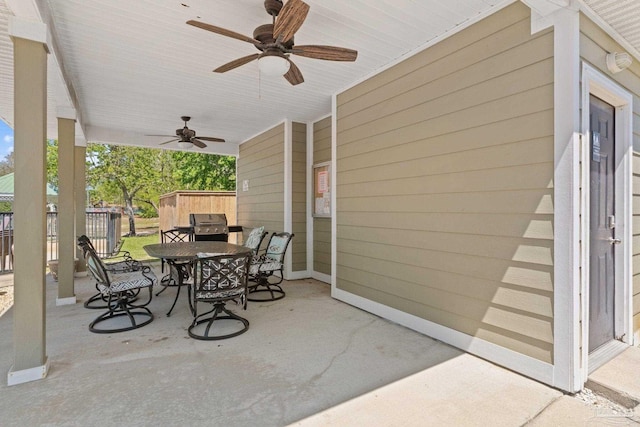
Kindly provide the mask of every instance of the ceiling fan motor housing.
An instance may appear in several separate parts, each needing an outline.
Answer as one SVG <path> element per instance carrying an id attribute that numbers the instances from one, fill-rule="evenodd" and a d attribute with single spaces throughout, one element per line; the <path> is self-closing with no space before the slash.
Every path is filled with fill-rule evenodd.
<path id="1" fill-rule="evenodd" d="M 256 46 L 259 50 L 263 51 L 273 46 L 268 46 L 270 45 L 276 46 L 275 44 L 276 40 L 273 36 L 273 32 L 274 24 L 265 24 L 259 26 L 254 30 L 253 35 L 254 39 L 255 39 L 262 43 L 262 46 Z M 291 37 L 292 38 L 284 43 L 276 45 L 285 49 L 291 49 L 294 44 L 294 37 Z"/>
<path id="2" fill-rule="evenodd" d="M 283 4 L 281 0 L 265 0 L 264 5 L 265 9 L 269 15 L 276 16 L 278 15 L 280 11 L 283 6 Z"/>

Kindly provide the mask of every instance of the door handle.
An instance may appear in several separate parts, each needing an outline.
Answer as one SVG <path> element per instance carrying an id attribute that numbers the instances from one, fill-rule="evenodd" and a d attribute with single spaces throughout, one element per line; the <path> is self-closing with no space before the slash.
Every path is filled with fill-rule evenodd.
<path id="1" fill-rule="evenodd" d="M 621 244 L 621 239 L 615 238 L 611 238 L 611 236 L 608 240 L 609 243 L 613 245 L 616 244 Z"/>

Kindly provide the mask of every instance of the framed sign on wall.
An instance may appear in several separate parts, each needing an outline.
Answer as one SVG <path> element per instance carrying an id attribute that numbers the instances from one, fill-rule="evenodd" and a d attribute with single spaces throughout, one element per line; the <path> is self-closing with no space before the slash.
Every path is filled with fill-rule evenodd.
<path id="1" fill-rule="evenodd" d="M 331 176 L 330 167 L 330 162 L 325 162 L 317 164 L 313 165 L 314 187 L 314 210 L 313 215 L 316 217 L 331 217 L 331 184 L 330 180 Z"/>

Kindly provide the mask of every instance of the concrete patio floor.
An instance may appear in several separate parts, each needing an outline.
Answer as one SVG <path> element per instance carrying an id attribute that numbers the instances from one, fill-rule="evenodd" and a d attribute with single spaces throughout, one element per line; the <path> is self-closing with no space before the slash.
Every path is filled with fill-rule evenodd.
<path id="1" fill-rule="evenodd" d="M 229 340 L 204 342 L 189 338 L 186 329 L 191 319 L 185 295 L 181 295 L 171 318 L 165 315 L 173 300 L 175 289 L 170 289 L 154 298 L 150 306 L 156 317 L 152 323 L 134 331 L 105 335 L 89 333 L 87 326 L 100 311 L 85 309 L 81 303 L 96 291 L 89 278 L 76 279 L 77 305 L 55 307 L 57 283 L 47 275 L 47 350 L 51 368 L 46 380 L 6 387 L 6 372 L 13 363 L 12 308 L 0 318 L 0 361 L 5 377 L 0 383 L 0 426 L 140 426 L 163 425 L 215 426 L 356 425 L 412 426 L 437 425 L 519 426 L 529 423 L 536 425 L 558 425 L 570 415 L 562 411 L 569 398 L 570 413 L 582 421 L 594 419 L 594 409 L 553 389 L 455 349 L 447 345 L 331 298 L 329 285 L 310 279 L 284 283 L 286 299 L 268 303 L 249 303 L 247 311 L 240 314 L 251 321 L 249 332 Z M 555 411 L 544 419 L 549 407 Z"/>

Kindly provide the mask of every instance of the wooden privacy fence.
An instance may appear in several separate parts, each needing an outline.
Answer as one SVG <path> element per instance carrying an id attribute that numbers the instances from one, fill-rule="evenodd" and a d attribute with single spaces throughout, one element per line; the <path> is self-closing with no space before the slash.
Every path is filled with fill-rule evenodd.
<path id="1" fill-rule="evenodd" d="M 159 226 L 161 230 L 168 230 L 178 226 L 189 226 L 189 213 L 223 213 L 226 215 L 228 224 L 233 225 L 237 224 L 236 205 L 236 193 L 233 191 L 185 191 L 176 191 L 160 196 L 159 211 Z"/>

